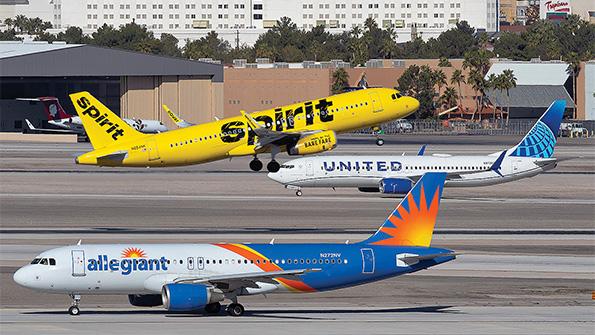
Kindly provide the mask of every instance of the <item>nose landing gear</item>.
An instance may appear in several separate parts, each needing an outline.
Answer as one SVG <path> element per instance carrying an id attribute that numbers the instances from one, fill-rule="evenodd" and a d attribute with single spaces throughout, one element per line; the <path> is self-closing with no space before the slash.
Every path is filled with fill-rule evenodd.
<path id="1" fill-rule="evenodd" d="M 73 316 L 78 316 L 80 313 L 79 305 L 81 297 L 79 296 L 81 295 L 70 295 L 73 300 L 72 307 L 71 305 L 68 309 L 68 313 Z"/>
<path id="2" fill-rule="evenodd" d="M 378 146 L 382 146 L 384 144 L 384 140 L 380 136 L 384 134 L 384 131 L 379 127 L 374 127 L 373 130 L 373 134 L 376 138 L 376 143 Z"/>

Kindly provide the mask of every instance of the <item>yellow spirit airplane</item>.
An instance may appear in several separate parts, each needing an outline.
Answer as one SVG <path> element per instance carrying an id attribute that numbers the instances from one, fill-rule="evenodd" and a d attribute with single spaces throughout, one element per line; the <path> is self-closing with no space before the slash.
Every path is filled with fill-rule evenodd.
<path id="1" fill-rule="evenodd" d="M 271 153 L 271 160 L 267 165 L 268 172 L 277 172 L 280 166 L 274 156 L 284 150 L 290 155 L 303 155 L 319 153 L 333 149 L 337 145 L 336 133 L 346 132 L 366 127 L 374 127 L 390 120 L 406 117 L 419 107 L 419 102 L 412 97 L 402 96 L 397 90 L 382 88 L 371 88 L 358 90 L 314 100 L 247 114 L 242 111 L 242 115 L 156 134 L 143 134 L 132 128 L 88 92 L 73 93 L 70 97 L 80 117 L 94 150 L 78 156 L 75 161 L 79 164 L 106 166 L 163 167 L 198 164 L 236 156 L 254 155 L 254 159 L 250 163 L 250 168 L 255 171 L 261 170 L 263 165 L 256 155 L 263 153 Z"/>

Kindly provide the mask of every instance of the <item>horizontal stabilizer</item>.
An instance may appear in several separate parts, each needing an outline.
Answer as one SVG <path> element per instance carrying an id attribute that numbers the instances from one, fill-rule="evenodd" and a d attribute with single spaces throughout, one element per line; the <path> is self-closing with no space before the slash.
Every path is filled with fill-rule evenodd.
<path id="1" fill-rule="evenodd" d="M 499 175 L 502 176 L 500 170 L 502 162 L 507 152 L 505 149 L 500 155 L 492 165 L 489 169 L 495 172 Z"/>
<path id="2" fill-rule="evenodd" d="M 424 155 L 427 144 L 426 144 L 422 145 L 422 146 L 418 152 L 417 156 L 422 156 Z"/>
<path id="3" fill-rule="evenodd" d="M 457 254 L 453 252 L 448 252 L 450 253 L 442 253 L 423 255 L 411 255 L 405 254 L 401 257 L 398 257 L 398 261 L 402 261 L 404 263 L 408 266 L 416 264 L 423 261 L 432 260 L 437 258 L 448 257 L 456 257 Z"/>

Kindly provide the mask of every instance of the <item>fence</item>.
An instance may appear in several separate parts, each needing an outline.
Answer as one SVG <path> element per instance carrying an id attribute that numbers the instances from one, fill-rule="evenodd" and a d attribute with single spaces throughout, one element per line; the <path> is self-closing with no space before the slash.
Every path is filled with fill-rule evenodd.
<path id="1" fill-rule="evenodd" d="M 380 125 L 384 134 L 396 134 L 403 133 L 422 134 L 447 135 L 524 135 L 531 129 L 536 120 L 509 120 L 507 123 L 506 120 L 491 120 L 475 121 L 455 120 L 457 121 L 416 120 L 406 121 L 413 127 L 407 130 L 402 121 L 399 120 L 390 122 Z M 374 132 L 370 127 L 353 132 L 356 134 L 371 134 Z M 593 122 L 577 121 L 583 123 L 584 126 L 592 132 Z"/>

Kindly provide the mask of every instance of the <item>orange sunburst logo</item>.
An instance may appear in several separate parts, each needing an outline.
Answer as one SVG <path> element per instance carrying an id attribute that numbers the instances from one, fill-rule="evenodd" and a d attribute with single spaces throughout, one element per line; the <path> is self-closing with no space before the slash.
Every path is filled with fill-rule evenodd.
<path id="1" fill-rule="evenodd" d="M 435 223 L 438 212 L 440 194 L 438 186 L 436 190 L 430 204 L 428 205 L 423 184 L 420 191 L 419 206 L 417 204 L 411 191 L 401 205 L 387 219 L 392 223 L 393 227 L 383 226 L 380 231 L 390 236 L 390 237 L 371 243 L 378 245 L 392 245 L 423 246 L 428 247 L 430 244 Z M 408 209 L 402 205 L 406 200 Z"/>
<path id="2" fill-rule="evenodd" d="M 142 249 L 134 247 L 129 247 L 131 248 L 127 248 L 122 251 L 122 258 L 147 258 L 146 254 Z"/>

